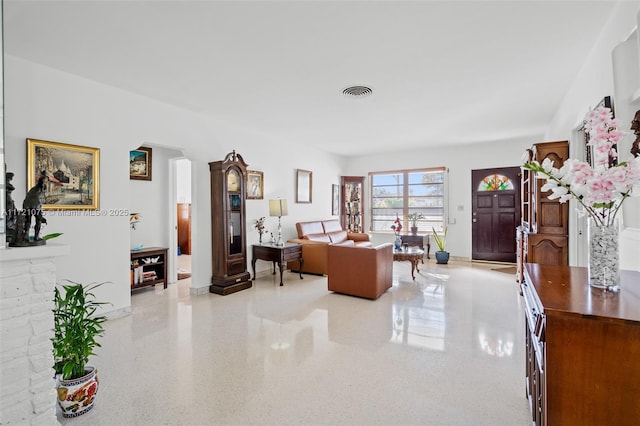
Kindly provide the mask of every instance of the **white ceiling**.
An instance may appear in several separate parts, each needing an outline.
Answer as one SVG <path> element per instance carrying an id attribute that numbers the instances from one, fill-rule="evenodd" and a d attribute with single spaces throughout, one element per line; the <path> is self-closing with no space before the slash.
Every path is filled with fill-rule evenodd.
<path id="1" fill-rule="evenodd" d="M 6 53 L 215 117 L 219 120 L 264 134 L 266 139 L 294 141 L 344 155 L 355 155 L 363 151 L 382 152 L 420 146 L 480 142 L 542 135 L 615 4 L 610 1 L 408 1 L 283 1 L 110 1 L 4 0 L 4 45 Z M 344 97 L 342 90 L 352 84 L 372 87 L 373 95 L 358 99 Z"/>

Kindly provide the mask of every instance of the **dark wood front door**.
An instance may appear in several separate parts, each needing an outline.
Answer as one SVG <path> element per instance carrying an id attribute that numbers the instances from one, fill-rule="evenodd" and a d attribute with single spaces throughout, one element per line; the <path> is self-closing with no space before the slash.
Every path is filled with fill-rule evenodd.
<path id="1" fill-rule="evenodd" d="M 472 170 L 472 259 L 477 260 L 512 262 L 516 262 L 516 228 L 520 222 L 520 167 L 515 167 L 489 169 Z"/>

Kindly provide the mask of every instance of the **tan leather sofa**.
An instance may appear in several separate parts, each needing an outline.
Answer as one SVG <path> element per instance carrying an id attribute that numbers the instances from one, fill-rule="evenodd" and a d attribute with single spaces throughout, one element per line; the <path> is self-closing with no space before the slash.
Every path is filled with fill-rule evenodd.
<path id="1" fill-rule="evenodd" d="M 330 220 L 303 222 L 296 223 L 296 227 L 298 238 L 291 239 L 287 241 L 302 244 L 303 267 L 301 272 L 306 273 L 322 275 L 328 274 L 328 247 L 331 245 L 337 245 L 367 247 L 371 246 L 368 234 L 348 232 L 343 230 L 339 220 L 335 219 Z M 290 270 L 298 271 L 299 265 L 297 261 L 293 262 L 289 262 L 287 266 Z"/>
<path id="2" fill-rule="evenodd" d="M 334 292 L 372 299 L 377 299 L 388 289 L 392 287 L 393 273 L 393 246 L 390 242 L 374 247 L 363 247 L 332 245 L 328 247 L 328 290 Z"/>

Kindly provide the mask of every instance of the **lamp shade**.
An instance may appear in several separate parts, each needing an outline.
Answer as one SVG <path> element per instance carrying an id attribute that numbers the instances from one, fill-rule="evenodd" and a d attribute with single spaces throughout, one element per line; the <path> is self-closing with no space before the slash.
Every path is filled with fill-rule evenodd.
<path id="1" fill-rule="evenodd" d="M 269 200 L 269 212 L 270 216 L 275 217 L 279 217 L 288 215 L 287 199 L 276 199 L 274 200 Z"/>

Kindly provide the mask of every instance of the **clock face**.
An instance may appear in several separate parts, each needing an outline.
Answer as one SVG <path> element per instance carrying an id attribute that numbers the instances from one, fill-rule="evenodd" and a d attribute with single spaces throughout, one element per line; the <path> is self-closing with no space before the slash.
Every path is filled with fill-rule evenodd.
<path id="1" fill-rule="evenodd" d="M 237 171 L 233 169 L 232 169 L 228 172 L 227 177 L 227 190 L 230 191 L 236 191 L 240 190 L 240 180 L 239 175 Z"/>

